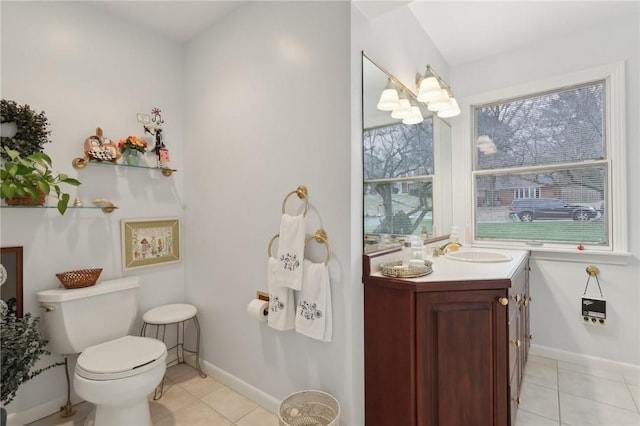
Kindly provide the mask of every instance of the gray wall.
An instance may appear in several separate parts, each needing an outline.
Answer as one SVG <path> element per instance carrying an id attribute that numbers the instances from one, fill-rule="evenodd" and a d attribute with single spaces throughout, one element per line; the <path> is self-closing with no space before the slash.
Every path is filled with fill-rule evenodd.
<path id="1" fill-rule="evenodd" d="M 349 4 L 342 2 L 253 2 L 245 5 L 188 44 L 185 53 L 185 163 L 189 169 L 185 182 L 185 210 L 186 268 L 185 272 L 186 300 L 199 306 L 202 313 L 200 321 L 206 336 L 203 340 L 204 360 L 278 400 L 297 390 L 318 388 L 333 394 L 342 401 L 345 418 L 349 419 L 352 410 L 348 396 L 352 386 L 350 366 L 352 287 L 359 284 L 351 281 L 349 222 L 351 203 L 349 195 L 350 157 L 349 130 Z M 333 303 L 333 342 L 321 343 L 292 331 L 276 331 L 246 314 L 245 307 L 259 289 L 266 291 L 267 247 L 271 238 L 279 232 L 283 198 L 302 184 L 308 186 L 310 206 L 306 219 L 306 233 L 312 235 L 319 227 L 326 230 L 333 252 L 329 265 Z M 325 247 L 310 242 L 307 257 L 320 263 L 325 257 Z M 287 202 L 287 212 L 294 215 L 302 205 L 294 195 Z"/>
<path id="2" fill-rule="evenodd" d="M 123 276 L 120 259 L 120 219 L 181 216 L 183 172 L 182 51 L 179 45 L 161 39 L 100 11 L 88 2 L 2 2 L 2 75 L 2 98 L 29 105 L 36 111 L 45 111 L 50 123 L 52 143 L 44 145 L 56 170 L 78 178 L 83 184 L 76 190 L 71 186 L 72 200 L 77 195 L 87 206 L 96 198 L 112 199 L 120 208 L 109 215 L 97 209 L 71 209 L 62 218 L 55 209 L 0 209 L 1 246 L 24 246 L 24 311 L 40 315 L 35 292 L 60 286 L 54 273 L 84 268 L 103 267 L 101 280 Z M 165 120 L 165 141 L 172 154 L 172 166 L 181 170 L 169 179 L 152 172 L 94 165 L 80 171 L 71 166 L 72 158 L 83 156 L 83 141 L 101 126 L 105 136 L 117 140 L 130 134 L 142 135 L 142 127 L 136 120 L 136 112 L 148 113 L 156 106 L 162 109 Z M 9 412 L 27 412 L 30 417 L 50 414 L 66 401 L 66 385 L 63 367 L 58 367 L 21 386 L 17 398 L 8 408 Z M 140 310 L 182 299 L 184 292 L 184 263 L 138 270 L 135 274 L 141 277 Z M 61 358 L 57 354 L 41 361 L 42 365 Z M 153 164 L 153 155 L 147 159 Z"/>

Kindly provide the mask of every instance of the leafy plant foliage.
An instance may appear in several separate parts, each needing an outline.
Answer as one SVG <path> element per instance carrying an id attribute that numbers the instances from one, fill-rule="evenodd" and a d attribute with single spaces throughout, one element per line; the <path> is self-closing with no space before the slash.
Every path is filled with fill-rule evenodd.
<path id="1" fill-rule="evenodd" d="M 37 152 L 24 157 L 18 152 L 2 146 L 0 152 L 10 159 L 4 162 L 0 170 L 0 194 L 2 198 L 10 199 L 16 196 L 30 196 L 35 201 L 38 197 L 38 192 L 49 195 L 53 189 L 58 200 L 57 208 L 62 216 L 65 212 L 69 204 L 70 194 L 62 192 L 60 184 L 64 183 L 75 186 L 82 184 L 77 180 L 61 173 L 54 173 L 51 169 L 51 158 L 43 152 Z"/>
<path id="2" fill-rule="evenodd" d="M 28 312 L 21 318 L 16 317 L 15 313 L 10 312 L 5 303 L 0 303 L 1 317 L 1 381 L 1 401 L 3 405 L 9 404 L 15 397 L 20 385 L 49 369 L 65 363 L 60 362 L 54 363 L 46 367 L 31 371 L 33 367 L 42 355 L 47 355 L 51 354 L 46 348 L 47 341 L 41 337 L 38 328 L 39 317 L 34 317 Z"/>

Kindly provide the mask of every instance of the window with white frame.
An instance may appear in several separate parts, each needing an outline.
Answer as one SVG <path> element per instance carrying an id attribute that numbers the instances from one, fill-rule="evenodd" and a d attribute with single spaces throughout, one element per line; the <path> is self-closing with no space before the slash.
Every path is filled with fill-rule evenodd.
<path id="1" fill-rule="evenodd" d="M 433 135 L 433 117 L 426 117 L 422 123 L 410 126 L 398 123 L 363 130 L 364 214 L 364 234 L 419 235 L 426 232 L 432 234 L 433 186 L 434 164 Z"/>
<path id="2" fill-rule="evenodd" d="M 607 74 L 593 71 L 591 79 L 581 79 L 579 83 L 540 87 L 529 93 L 514 93 L 512 97 L 497 101 L 472 103 L 473 139 L 476 147 L 472 175 L 475 195 L 474 206 L 474 236 L 476 241 L 524 242 L 538 245 L 606 250 L 613 249 L 613 217 L 623 218 L 617 209 L 622 209 L 624 188 L 624 156 L 611 154 L 624 152 L 624 130 L 622 75 L 615 76 L 616 89 L 612 91 L 612 77 L 616 72 L 613 67 Z M 626 250 L 626 240 L 618 237 L 619 249 Z M 615 231 L 619 236 L 625 224 L 618 222 Z M 616 181 L 621 185 L 616 192 L 612 186 Z"/>

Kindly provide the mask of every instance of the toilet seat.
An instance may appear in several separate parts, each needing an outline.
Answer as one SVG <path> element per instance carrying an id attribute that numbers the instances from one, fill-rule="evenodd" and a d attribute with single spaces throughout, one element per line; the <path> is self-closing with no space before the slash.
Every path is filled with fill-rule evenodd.
<path id="1" fill-rule="evenodd" d="M 126 336 L 87 348 L 78 358 L 75 372 L 81 377 L 92 380 L 112 380 L 124 378 L 140 374 L 154 368 L 160 364 L 164 365 L 167 353 L 165 344 L 157 339 L 133 336 Z"/>

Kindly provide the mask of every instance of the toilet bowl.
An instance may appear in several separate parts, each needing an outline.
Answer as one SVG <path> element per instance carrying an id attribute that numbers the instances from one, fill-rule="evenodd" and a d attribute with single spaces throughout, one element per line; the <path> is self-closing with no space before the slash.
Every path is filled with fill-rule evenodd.
<path id="1" fill-rule="evenodd" d="M 75 391 L 82 398 L 96 405 L 95 416 L 93 422 L 94 426 L 135 426 L 148 426 L 152 425 L 148 402 L 148 396 L 162 380 L 166 370 L 166 345 L 161 341 L 147 337 L 126 336 L 87 348 L 78 358 L 73 379 Z"/>

